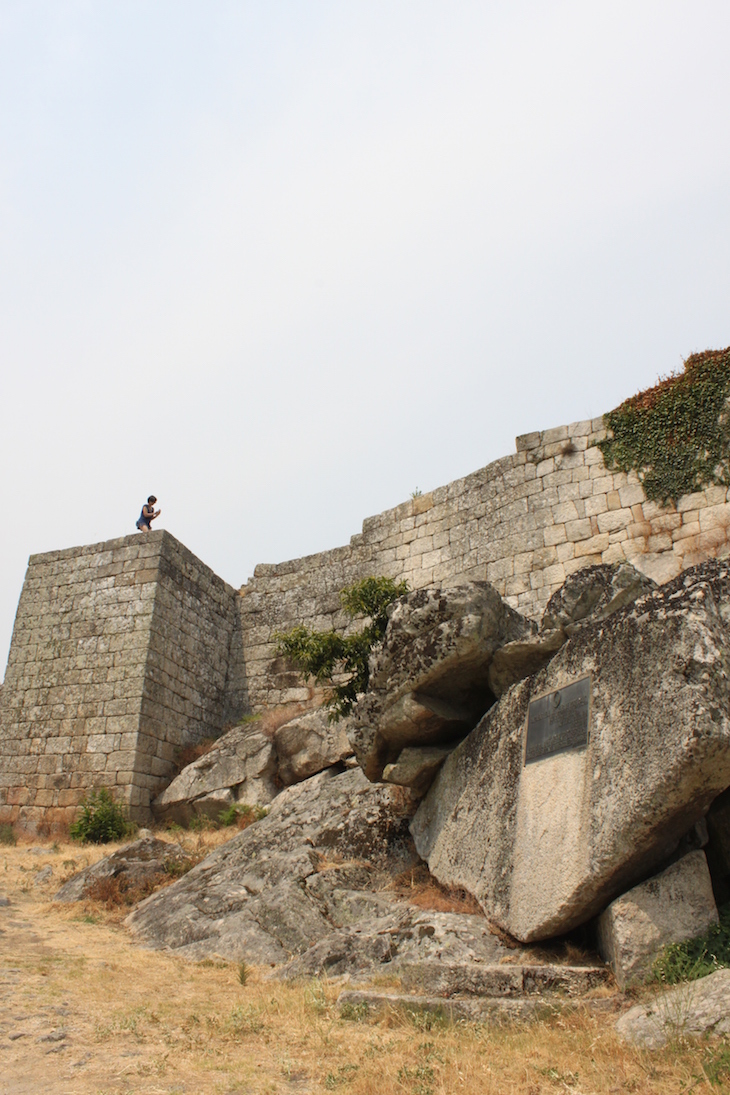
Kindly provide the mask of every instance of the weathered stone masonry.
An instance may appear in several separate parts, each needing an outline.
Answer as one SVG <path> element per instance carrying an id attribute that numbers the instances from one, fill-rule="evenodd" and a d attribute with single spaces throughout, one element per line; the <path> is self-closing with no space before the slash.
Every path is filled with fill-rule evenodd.
<path id="1" fill-rule="evenodd" d="M 135 817 L 147 818 L 150 798 L 166 785 L 175 770 L 175 752 L 180 746 L 221 730 L 226 721 L 237 717 L 246 701 L 236 593 L 165 531 L 31 557 L 17 613 L 2 699 L 2 731 L 0 735 L 0 820 L 20 820 L 31 827 L 42 819 L 51 824 L 69 817 L 84 790 L 97 785 L 115 786 Z"/>
<path id="2" fill-rule="evenodd" d="M 412 589 L 466 579 L 488 579 L 512 606 L 531 618 L 539 618 L 547 601 L 571 572 L 594 563 L 628 560 L 659 583 L 671 579 L 682 569 L 722 552 L 727 547 L 730 510 L 726 488 L 712 486 L 681 499 L 677 507 L 648 502 L 637 475 L 609 472 L 595 443 L 606 435 L 602 417 L 516 438 L 516 453 L 465 477 L 367 520 L 348 546 L 282 564 L 259 566 L 242 592 L 241 610 L 250 703 L 256 708 L 266 704 L 306 699 L 300 680 L 276 654 L 271 635 L 301 622 L 316 627 L 338 626 L 346 622 L 339 613 L 338 590 L 364 576 L 377 573 L 408 580 Z"/>
<path id="3" fill-rule="evenodd" d="M 628 560 L 659 583 L 727 549 L 730 509 L 726 488 L 711 486 L 666 508 L 647 500 L 637 476 L 608 472 L 595 442 L 604 436 L 602 418 L 519 437 L 515 454 L 366 521 L 347 546 L 278 565 L 262 565 L 238 594 L 164 531 L 32 557 L 20 601 L 0 707 L 0 820 L 20 820 L 29 824 L 69 817 L 85 788 L 115 784 L 137 818 L 146 818 L 150 799 L 170 780 L 178 746 L 215 733 L 247 710 L 312 698 L 298 674 L 276 654 L 274 634 L 300 623 L 323 629 L 346 624 L 339 610 L 339 590 L 364 576 L 381 574 L 407 579 L 412 589 L 467 579 L 488 579 L 513 607 L 535 619 L 569 573 L 593 563 Z"/>

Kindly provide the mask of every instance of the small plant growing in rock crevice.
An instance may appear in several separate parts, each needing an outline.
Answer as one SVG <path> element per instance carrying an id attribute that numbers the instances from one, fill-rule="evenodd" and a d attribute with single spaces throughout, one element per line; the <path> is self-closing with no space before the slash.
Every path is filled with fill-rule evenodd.
<path id="1" fill-rule="evenodd" d="M 0 823 L 0 844 L 9 846 L 17 844 L 17 838 L 12 824 L 8 823 Z"/>
<path id="2" fill-rule="evenodd" d="M 301 625 L 286 633 L 278 633 L 274 636 L 279 654 L 289 657 L 303 673 L 331 687 L 325 703 L 331 709 L 330 720 L 334 721 L 350 712 L 358 694 L 366 690 L 369 678 L 369 659 L 372 648 L 383 639 L 388 621 L 388 606 L 409 591 L 407 581 L 396 582 L 388 577 L 369 577 L 340 591 L 340 600 L 345 613 L 353 620 L 364 616 L 371 621 L 361 630 L 345 635 L 333 630 L 320 632 Z M 334 683 L 334 678 L 346 674 L 345 682 Z"/>
<path id="3" fill-rule="evenodd" d="M 718 969 L 730 967 L 730 904 L 726 904 L 719 911 L 719 922 L 711 927 L 702 936 L 665 947 L 655 961 L 649 979 L 670 985 L 695 980 L 713 973 Z"/>
<path id="4" fill-rule="evenodd" d="M 71 839 L 81 842 L 98 843 L 106 843 L 123 838 L 129 833 L 131 827 L 121 806 L 115 803 L 109 791 L 105 788 L 91 791 L 79 804 L 80 815 L 71 825 L 69 831 Z"/>

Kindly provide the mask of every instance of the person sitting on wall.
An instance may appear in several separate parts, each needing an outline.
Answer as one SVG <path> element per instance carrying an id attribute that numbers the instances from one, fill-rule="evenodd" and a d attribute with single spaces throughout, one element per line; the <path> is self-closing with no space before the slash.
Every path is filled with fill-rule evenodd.
<path id="1" fill-rule="evenodd" d="M 151 522 L 160 515 L 161 510 L 154 511 L 154 505 L 157 501 L 156 496 L 152 495 L 148 497 L 147 503 L 143 507 L 139 518 L 136 523 L 137 529 L 144 532 L 151 531 Z"/>

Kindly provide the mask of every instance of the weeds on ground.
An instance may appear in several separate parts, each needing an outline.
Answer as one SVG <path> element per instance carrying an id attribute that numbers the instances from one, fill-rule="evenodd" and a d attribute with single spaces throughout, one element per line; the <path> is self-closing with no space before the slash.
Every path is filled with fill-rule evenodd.
<path id="1" fill-rule="evenodd" d="M 664 948 L 653 964 L 650 980 L 664 984 L 673 984 L 695 980 L 708 975 L 720 968 L 730 967 L 730 903 L 719 909 L 719 922 L 702 935 L 690 940 Z"/>
<path id="2" fill-rule="evenodd" d="M 17 844 L 17 838 L 12 824 L 8 823 L 2 823 L 0 826 L 0 844 L 9 846 Z"/>
<path id="3" fill-rule="evenodd" d="M 702 1070 L 711 1084 L 730 1091 L 730 1040 L 724 1039 L 719 1045 L 710 1048 L 705 1055 L 702 1064 Z"/>
<path id="4" fill-rule="evenodd" d="M 98 843 L 106 843 L 120 839 L 129 833 L 130 825 L 121 806 L 117 805 L 106 788 L 101 788 L 89 793 L 81 802 L 79 807 L 80 815 L 71 825 L 69 831 L 71 839 L 81 842 Z"/>

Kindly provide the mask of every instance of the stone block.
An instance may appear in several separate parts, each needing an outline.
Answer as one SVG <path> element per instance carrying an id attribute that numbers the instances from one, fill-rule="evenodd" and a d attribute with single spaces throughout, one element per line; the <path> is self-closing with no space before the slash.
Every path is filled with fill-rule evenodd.
<path id="1" fill-rule="evenodd" d="M 546 546 L 554 546 L 558 544 L 563 543 L 567 540 L 566 526 L 563 524 L 554 524 L 556 525 L 546 527 L 544 531 L 544 541 Z"/>
<path id="2" fill-rule="evenodd" d="M 730 522 L 730 504 L 724 503 L 717 505 L 710 505 L 698 512 L 700 527 L 703 532 L 716 528 L 726 529 Z"/>
<path id="3" fill-rule="evenodd" d="M 585 450 L 584 457 L 585 464 L 593 466 L 604 467 L 604 462 L 603 455 L 600 449 L 595 446 L 590 446 Z"/>
<path id="4" fill-rule="evenodd" d="M 591 536 L 591 523 L 589 518 L 585 518 L 577 520 L 568 521 L 565 526 L 566 532 L 566 537 L 572 544 L 582 540 L 585 540 Z"/>
<path id="5" fill-rule="evenodd" d="M 591 556 L 601 556 L 603 552 L 607 550 L 609 546 L 609 537 L 608 533 L 603 533 L 591 537 L 575 544 L 575 550 L 574 555 L 575 559 L 582 558 L 586 559 Z M 590 565 L 587 561 L 582 565 Z"/>
<path id="6" fill-rule="evenodd" d="M 640 505 L 644 502 L 645 498 L 643 487 L 638 483 L 629 483 L 618 490 L 620 507 L 626 508 L 635 505 Z"/>
<path id="7" fill-rule="evenodd" d="M 607 549 L 601 554 L 601 562 L 608 564 L 619 563 L 625 560 L 626 556 L 621 543 L 611 543 Z"/>
<path id="8" fill-rule="evenodd" d="M 606 512 L 598 514 L 596 518 L 598 529 L 601 533 L 614 531 L 621 528 L 624 528 L 634 523 L 634 517 L 630 508 L 611 508 L 609 502 L 609 508 Z"/>
<path id="9" fill-rule="evenodd" d="M 554 524 L 577 520 L 579 517 L 574 501 L 570 500 L 565 502 L 559 503 L 552 507 L 552 515 Z"/>
<path id="10" fill-rule="evenodd" d="M 710 926 L 718 922 L 718 914 L 705 853 L 699 850 L 688 854 L 659 874 L 640 884 L 612 902 L 597 920 L 598 945 L 600 954 L 611 967 L 620 988 L 624 989 L 633 982 L 642 982 L 650 972 L 653 962 L 664 947 L 690 939 L 705 933 Z"/>
<path id="11" fill-rule="evenodd" d="M 707 506 L 707 499 L 703 491 L 685 495 L 680 498 L 677 503 L 677 512 L 684 513 L 687 511 L 697 511 Z"/>
<path id="12" fill-rule="evenodd" d="M 571 481 L 562 485 L 558 486 L 558 497 L 560 502 L 570 501 L 574 501 L 580 498 L 580 484 L 571 480 Z"/>
<path id="13" fill-rule="evenodd" d="M 683 523 L 683 516 L 675 512 L 670 512 L 654 518 L 651 522 L 652 529 L 654 533 L 667 532 L 671 532 L 680 527 Z"/>
<path id="14" fill-rule="evenodd" d="M 587 517 L 596 516 L 607 511 L 608 507 L 606 494 L 594 494 L 586 497 L 584 501 L 585 507 L 585 513 Z"/>

